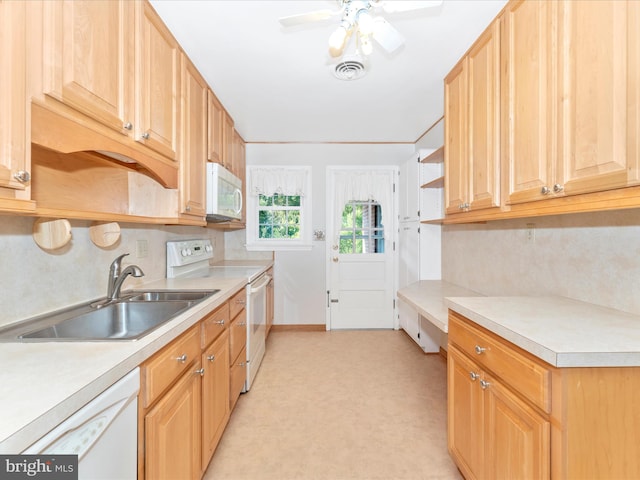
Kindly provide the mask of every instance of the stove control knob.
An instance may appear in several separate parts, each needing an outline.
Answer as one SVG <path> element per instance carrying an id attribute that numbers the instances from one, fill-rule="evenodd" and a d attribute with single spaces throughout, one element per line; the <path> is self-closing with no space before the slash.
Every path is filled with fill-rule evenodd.
<path id="1" fill-rule="evenodd" d="M 187 250 L 187 255 L 190 256 L 191 256 L 193 252 L 192 251 L 189 247 Z"/>
<path id="2" fill-rule="evenodd" d="M 186 248 L 181 250 L 181 254 L 183 257 L 188 256 L 188 252 Z"/>
<path id="3" fill-rule="evenodd" d="M 210 245 L 206 245 L 205 247 L 205 251 L 207 252 L 211 252 L 212 250 L 212 246 Z"/>

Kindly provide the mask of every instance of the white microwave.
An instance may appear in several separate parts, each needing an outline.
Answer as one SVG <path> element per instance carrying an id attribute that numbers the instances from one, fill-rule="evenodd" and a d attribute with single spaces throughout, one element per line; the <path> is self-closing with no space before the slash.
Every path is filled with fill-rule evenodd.
<path id="1" fill-rule="evenodd" d="M 207 175 L 206 190 L 206 217 L 208 222 L 223 222 L 235 219 L 241 219 L 243 202 L 242 191 L 242 181 L 226 169 L 217 163 L 207 162 L 206 177 Z"/>

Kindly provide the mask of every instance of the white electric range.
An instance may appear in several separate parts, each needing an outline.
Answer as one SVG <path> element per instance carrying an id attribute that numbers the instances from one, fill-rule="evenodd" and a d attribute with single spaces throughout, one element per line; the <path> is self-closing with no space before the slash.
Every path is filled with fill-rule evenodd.
<path id="1" fill-rule="evenodd" d="M 209 239 L 196 239 L 192 240 L 171 241 L 167 242 L 167 278 L 247 278 L 246 290 L 247 294 L 247 340 L 246 347 L 247 377 L 243 391 L 249 391 L 257 373 L 265 353 L 266 317 L 266 287 L 271 281 L 271 277 L 264 272 L 264 266 L 257 265 L 253 266 L 240 265 L 228 266 L 211 266 L 210 261 L 213 257 L 213 248 Z"/>

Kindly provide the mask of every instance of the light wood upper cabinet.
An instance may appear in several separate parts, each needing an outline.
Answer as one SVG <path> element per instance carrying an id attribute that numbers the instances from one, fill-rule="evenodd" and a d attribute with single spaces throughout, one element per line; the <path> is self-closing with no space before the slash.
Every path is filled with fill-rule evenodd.
<path id="1" fill-rule="evenodd" d="M 234 147 L 233 149 L 234 141 L 234 122 L 230 115 L 225 111 L 223 111 L 223 116 L 222 141 L 223 145 L 222 150 L 222 165 L 231 172 L 235 174 L 233 162 L 234 162 Z"/>
<path id="2" fill-rule="evenodd" d="M 497 20 L 479 38 L 469 52 L 452 71 L 445 80 L 445 136 L 446 140 L 445 155 L 445 205 L 447 214 L 453 214 L 500 206 L 500 181 L 499 130 L 500 112 L 499 94 L 500 24 Z"/>
<path id="3" fill-rule="evenodd" d="M 43 70 L 43 93 L 84 114 L 123 135 L 127 133 L 127 126 L 134 122 L 131 100 L 133 89 L 133 67 L 132 63 L 134 24 L 133 2 L 101 1 L 43 1 L 44 16 L 43 28 L 44 54 L 46 60 Z"/>
<path id="4" fill-rule="evenodd" d="M 543 198 L 540 190 L 552 180 L 552 160 L 555 156 L 552 144 L 557 123 L 553 115 L 553 96 L 556 73 L 552 63 L 553 28 L 552 13 L 553 2 L 521 0 L 508 3 L 502 18 L 502 134 L 502 152 L 507 173 L 505 188 L 509 203 L 517 203 Z"/>
<path id="5" fill-rule="evenodd" d="M 587 1 L 538 2 L 522 0 L 508 4 L 504 14 L 503 43 L 503 153 L 509 174 L 507 187 L 508 203 L 515 204 L 562 196 L 602 191 L 638 184 L 638 146 L 636 102 L 639 88 L 637 75 L 638 27 L 637 2 Z"/>
<path id="6" fill-rule="evenodd" d="M 208 86 L 202 77 L 189 60 L 185 56 L 182 81 L 183 92 L 182 101 L 182 118 L 183 132 L 180 172 L 180 213 L 189 215 L 202 217 L 206 216 L 205 191 L 205 175 L 207 152 L 207 118 Z"/>
<path id="7" fill-rule="evenodd" d="M 30 138 L 28 129 L 26 84 L 27 80 L 26 69 L 26 52 L 27 48 L 26 27 L 26 2 L 0 0 L 0 69 L 3 73 L 3 78 L 0 84 L 0 209 L 15 211 L 34 211 L 34 206 L 30 199 Z"/>
<path id="8" fill-rule="evenodd" d="M 638 13 L 639 7 L 636 1 L 612 1 L 573 0 L 560 2 L 558 11 L 559 50 L 558 54 L 559 86 L 561 102 L 559 106 L 559 139 L 557 153 L 559 162 L 553 183 L 562 186 L 562 192 L 568 195 L 624 187 L 638 182 L 638 92 L 640 88 L 638 73 L 639 28 Z"/>
<path id="9" fill-rule="evenodd" d="M 137 120 L 135 127 L 136 140 L 171 159 L 176 161 L 180 137 L 180 105 L 181 53 L 179 45 L 148 2 L 135 2 L 139 12 L 137 16 L 136 35 L 138 56 L 136 60 L 136 69 L 139 73 L 136 90 Z"/>
<path id="10" fill-rule="evenodd" d="M 223 131 L 225 110 L 222 105 L 213 92 L 209 89 L 208 94 L 208 153 L 207 157 L 209 161 L 220 164 L 224 166 L 224 154 Z"/>

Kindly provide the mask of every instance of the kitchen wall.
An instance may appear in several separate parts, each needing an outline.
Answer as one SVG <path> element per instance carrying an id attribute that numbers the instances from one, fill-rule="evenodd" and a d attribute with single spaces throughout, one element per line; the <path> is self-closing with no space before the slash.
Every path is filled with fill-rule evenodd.
<path id="1" fill-rule="evenodd" d="M 442 257 L 443 279 L 487 295 L 560 295 L 625 311 L 640 314 L 640 209 L 567 215 L 491 222 L 485 224 L 453 225 L 443 227 L 442 242 L 443 246 Z M 533 224 L 532 231 L 526 224 Z"/>
<path id="2" fill-rule="evenodd" d="M 414 150 L 414 146 L 407 144 L 247 144 L 247 165 L 312 165 L 312 226 L 314 230 L 326 231 L 326 167 L 340 165 L 398 165 L 407 159 Z M 325 241 L 314 241 L 312 251 L 294 252 L 275 252 L 275 324 L 326 324 L 326 288 L 325 284 L 326 266 Z"/>
<path id="3" fill-rule="evenodd" d="M 130 277 L 124 283 L 124 290 L 145 282 L 166 277 L 165 241 L 170 240 L 209 237 L 214 245 L 214 261 L 223 260 L 225 240 L 222 232 L 200 227 L 188 227 L 120 224 L 121 237 L 117 244 L 107 249 L 100 248 L 93 244 L 89 237 L 89 221 L 71 221 L 73 239 L 65 247 L 48 253 L 38 247 L 32 237 L 34 217 L 0 216 L 0 326 L 73 304 L 106 296 L 108 271 L 111 263 L 119 254 L 130 253 L 123 261 L 123 265 L 136 264 L 145 272 L 145 277 L 138 279 Z M 148 240 L 148 257 L 136 258 L 136 240 Z"/>

